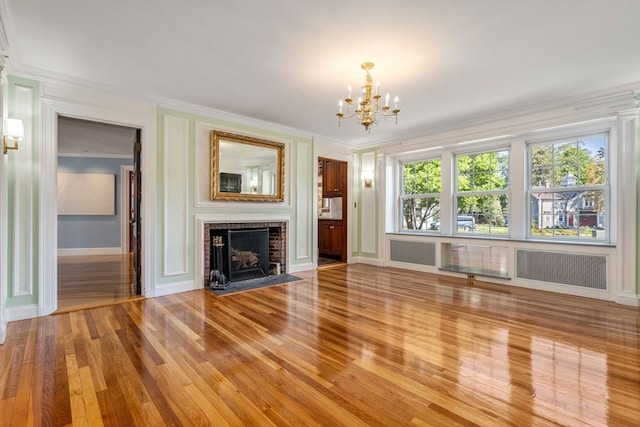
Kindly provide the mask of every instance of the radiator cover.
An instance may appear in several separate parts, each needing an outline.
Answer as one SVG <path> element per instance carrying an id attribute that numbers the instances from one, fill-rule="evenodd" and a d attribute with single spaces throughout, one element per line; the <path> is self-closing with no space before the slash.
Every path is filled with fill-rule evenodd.
<path id="1" fill-rule="evenodd" d="M 435 243 L 429 242 L 418 242 L 400 241 L 390 240 L 390 260 L 394 261 L 431 266 L 435 266 L 436 251 L 436 247 Z"/>
<path id="2" fill-rule="evenodd" d="M 603 255 L 594 255 L 570 253 L 523 250 L 516 250 L 516 276 L 519 278 L 570 285 L 583 288 L 605 290 L 607 289 L 607 257 Z"/>

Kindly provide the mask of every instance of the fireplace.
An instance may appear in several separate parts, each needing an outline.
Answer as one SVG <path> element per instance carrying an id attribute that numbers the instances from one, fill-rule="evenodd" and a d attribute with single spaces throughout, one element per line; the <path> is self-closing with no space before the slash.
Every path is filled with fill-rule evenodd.
<path id="1" fill-rule="evenodd" d="M 212 248 L 210 262 L 215 275 L 223 274 L 226 279 L 231 282 L 266 276 L 269 272 L 269 228 L 254 228 L 252 229 L 228 230 L 210 230 Z"/>
<path id="2" fill-rule="evenodd" d="M 286 237 L 287 223 L 276 221 L 262 221 L 260 222 L 204 222 L 203 227 L 204 273 L 203 278 L 205 287 L 210 286 L 213 272 L 217 271 L 223 273 L 226 280 L 237 281 L 265 275 L 285 273 L 287 269 L 286 260 Z M 262 242 L 258 244 L 249 242 L 255 238 Z M 235 252 L 229 248 L 241 252 Z M 216 244 L 220 245 L 216 249 Z"/>

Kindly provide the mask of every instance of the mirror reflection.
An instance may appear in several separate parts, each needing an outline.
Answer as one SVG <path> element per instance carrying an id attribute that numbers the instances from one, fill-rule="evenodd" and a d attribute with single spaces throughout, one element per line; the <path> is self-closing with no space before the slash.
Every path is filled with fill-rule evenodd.
<path id="1" fill-rule="evenodd" d="M 218 200 L 283 201 L 283 192 L 284 144 L 266 140 L 227 133 L 223 132 L 213 131 L 211 137 L 212 167 L 211 180 L 211 200 Z"/>

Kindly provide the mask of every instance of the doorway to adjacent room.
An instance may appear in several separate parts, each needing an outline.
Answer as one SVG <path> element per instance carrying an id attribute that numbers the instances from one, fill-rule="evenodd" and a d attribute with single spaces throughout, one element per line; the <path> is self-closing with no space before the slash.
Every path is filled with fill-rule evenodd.
<path id="1" fill-rule="evenodd" d="M 109 304 L 140 297 L 141 293 L 141 228 L 140 219 L 141 183 L 140 176 L 141 142 L 141 130 L 136 128 L 74 118 L 58 116 L 58 160 L 57 164 L 58 182 L 58 252 L 57 259 L 58 275 L 57 312 L 67 311 Z"/>
<path id="2" fill-rule="evenodd" d="M 347 245 L 348 193 L 347 189 L 348 175 L 348 163 L 340 160 L 320 157 L 318 161 L 318 253 L 317 265 L 319 269 L 337 266 L 346 263 L 347 257 Z"/>

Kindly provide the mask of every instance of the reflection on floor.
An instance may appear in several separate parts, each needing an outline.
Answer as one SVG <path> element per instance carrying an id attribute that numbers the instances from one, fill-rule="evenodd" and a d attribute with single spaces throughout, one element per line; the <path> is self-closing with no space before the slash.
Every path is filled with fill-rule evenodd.
<path id="1" fill-rule="evenodd" d="M 65 256 L 58 257 L 58 308 L 57 313 L 107 305 L 132 299 L 139 298 L 135 293 L 134 274 L 131 254 L 119 255 Z"/>
<path id="2" fill-rule="evenodd" d="M 346 263 L 343 263 L 341 260 L 332 258 L 324 257 L 318 257 L 318 269 L 326 268 L 330 268 L 342 265 L 346 265 Z"/>

